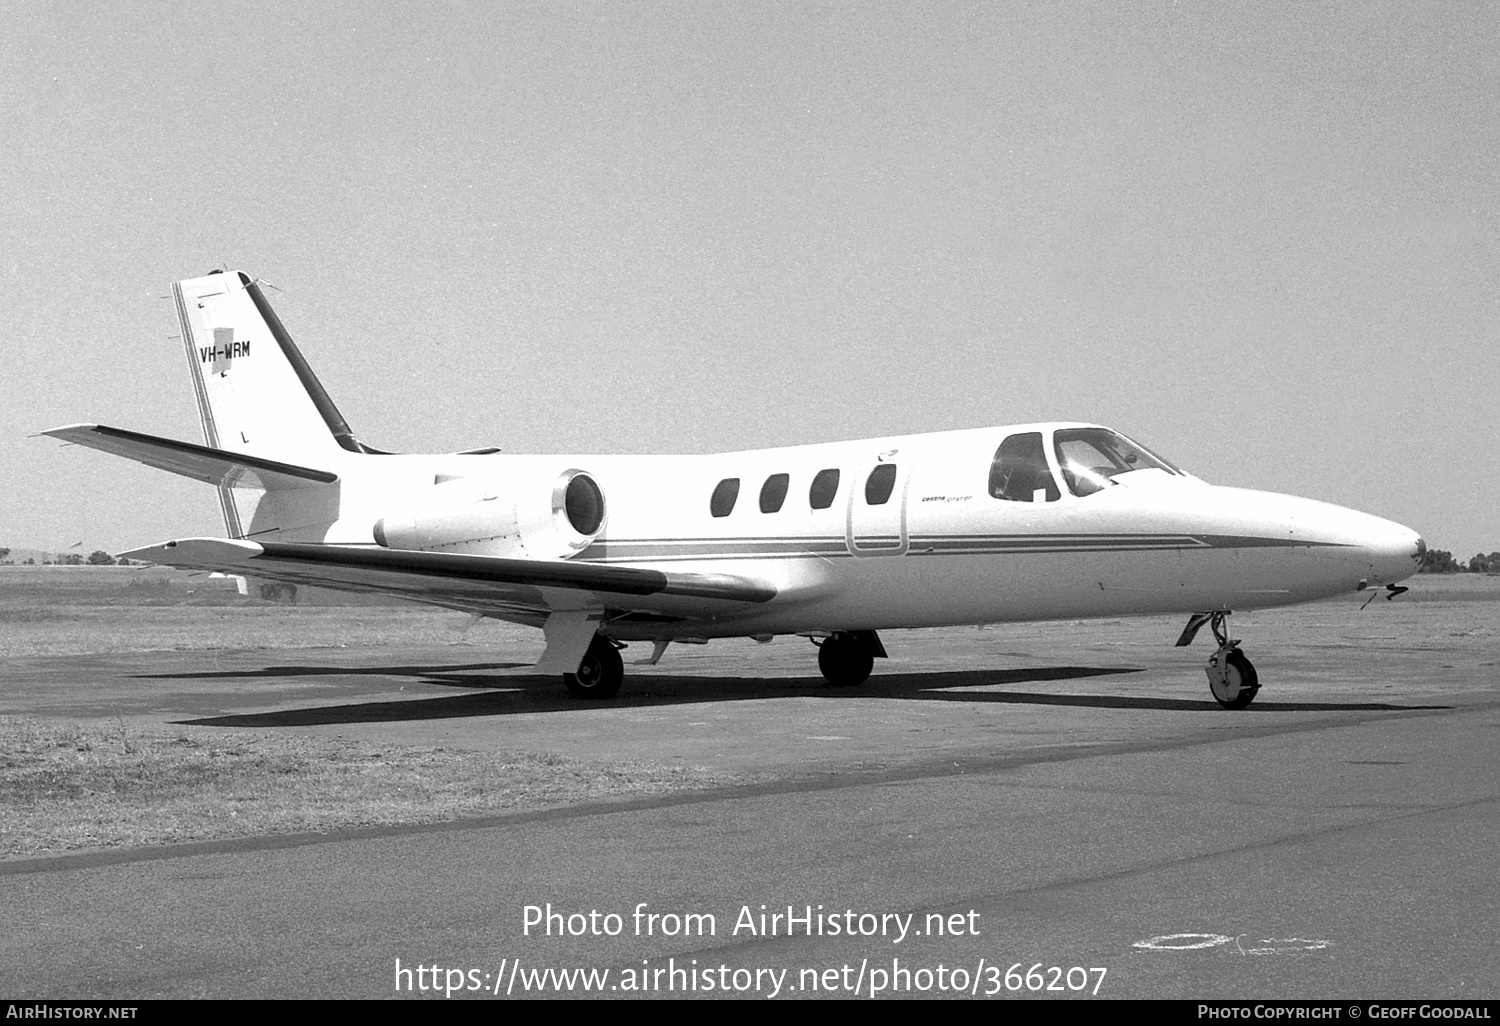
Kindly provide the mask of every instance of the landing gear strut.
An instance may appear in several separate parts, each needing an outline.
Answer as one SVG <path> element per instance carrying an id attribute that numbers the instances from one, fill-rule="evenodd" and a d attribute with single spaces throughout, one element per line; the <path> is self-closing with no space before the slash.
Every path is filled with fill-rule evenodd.
<path id="1" fill-rule="evenodd" d="M 852 687 L 863 683 L 871 675 L 874 658 L 887 655 L 875 631 L 835 632 L 823 641 L 819 647 L 818 663 L 822 674 L 832 687 Z"/>
<path id="2" fill-rule="evenodd" d="M 562 674 L 563 680 L 570 694 L 576 698 L 600 700 L 612 698 L 619 692 L 623 682 L 623 661 L 615 645 L 602 635 L 595 635 L 581 664 L 575 674 Z"/>
<path id="3" fill-rule="evenodd" d="M 1205 671 L 1208 677 L 1211 693 L 1219 704 L 1230 709 L 1243 709 L 1250 705 L 1259 689 L 1258 676 L 1251 662 L 1238 648 L 1239 639 L 1229 639 L 1225 625 L 1226 612 L 1211 613 L 1210 624 L 1219 647 L 1209 659 Z"/>

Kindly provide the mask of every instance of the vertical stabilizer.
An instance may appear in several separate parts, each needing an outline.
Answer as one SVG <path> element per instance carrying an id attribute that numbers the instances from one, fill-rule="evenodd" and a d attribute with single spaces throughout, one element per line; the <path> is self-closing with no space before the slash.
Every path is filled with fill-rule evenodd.
<path id="1" fill-rule="evenodd" d="M 218 272 L 172 285 L 207 445 L 217 449 L 299 465 L 330 468 L 351 453 L 375 453 L 357 440 L 250 276 L 237 272 Z M 227 528 L 231 537 L 243 537 L 258 497 L 241 489 L 219 488 Z"/>

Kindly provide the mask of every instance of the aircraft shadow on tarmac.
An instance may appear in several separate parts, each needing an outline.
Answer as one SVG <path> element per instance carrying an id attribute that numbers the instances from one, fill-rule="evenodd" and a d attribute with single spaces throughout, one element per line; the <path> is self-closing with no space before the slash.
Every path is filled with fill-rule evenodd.
<path id="1" fill-rule="evenodd" d="M 1176 699 L 1118 694 L 1067 694 L 1036 691 L 988 690 L 996 686 L 1140 673 L 1141 668 L 1068 666 L 877 675 L 856 689 L 831 689 L 821 677 L 753 678 L 670 675 L 633 677 L 620 697 L 603 703 L 571 699 L 554 675 L 461 675 L 460 671 L 512 668 L 516 665 L 499 663 L 454 666 L 362 668 L 328 667 L 274 667 L 244 672 L 156 675 L 199 678 L 374 674 L 417 677 L 420 683 L 475 690 L 465 694 L 394 701 L 376 701 L 178 720 L 184 725 L 263 727 L 389 722 L 716 703 L 802 697 L 838 700 L 883 699 L 1190 712 L 1224 712 L 1212 699 Z M 1387 711 L 1406 712 L 1449 708 L 1440 706 L 1352 703 L 1259 701 L 1244 713 Z"/>
<path id="2" fill-rule="evenodd" d="M 387 676 L 426 676 L 436 672 L 453 673 L 462 671 L 515 669 L 533 664 L 506 662 L 460 664 L 440 667 L 414 666 L 338 667 L 332 666 L 270 666 L 251 670 L 145 674 L 135 675 L 140 679 L 194 679 L 321 676 L 355 676 L 364 675 Z M 481 683 L 476 686 L 491 687 L 499 686 L 491 683 Z"/>

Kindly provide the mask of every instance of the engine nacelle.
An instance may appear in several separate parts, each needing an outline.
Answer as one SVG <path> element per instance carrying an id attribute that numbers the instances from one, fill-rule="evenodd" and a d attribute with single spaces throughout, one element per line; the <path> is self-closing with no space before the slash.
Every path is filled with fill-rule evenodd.
<path id="1" fill-rule="evenodd" d="M 602 531 L 607 517 L 603 492 L 589 474 L 576 468 L 558 473 L 550 471 L 506 477 L 504 481 L 458 478 L 435 485 L 426 500 L 378 519 L 373 528 L 374 541 L 386 548 L 477 554 L 523 558 L 567 558 L 587 547 Z"/>

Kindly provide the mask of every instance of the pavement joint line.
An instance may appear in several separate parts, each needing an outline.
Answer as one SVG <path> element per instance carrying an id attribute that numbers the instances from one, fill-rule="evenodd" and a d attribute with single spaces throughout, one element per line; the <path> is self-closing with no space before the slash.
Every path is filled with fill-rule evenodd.
<path id="1" fill-rule="evenodd" d="M 1235 729 L 1228 733 L 1220 726 L 1191 737 L 1088 745 L 1066 745 L 990 757 L 947 756 L 900 768 L 871 770 L 868 766 L 841 767 L 769 781 L 713 787 L 642 799 L 597 802 L 430 823 L 406 824 L 192 842 L 0 861 L 0 877 L 17 876 L 218 854 L 280 849 L 442 832 L 492 829 L 505 826 L 584 818 L 725 801 L 751 800 L 776 795 L 822 792 L 893 785 L 945 777 L 990 775 L 1030 766 L 1094 758 L 1173 751 L 1236 741 L 1363 725 L 1395 718 L 1454 715 L 1500 707 L 1500 700 L 1466 705 L 1385 709 L 1360 709 L 1336 718 L 1326 714 L 1296 723 Z"/>

